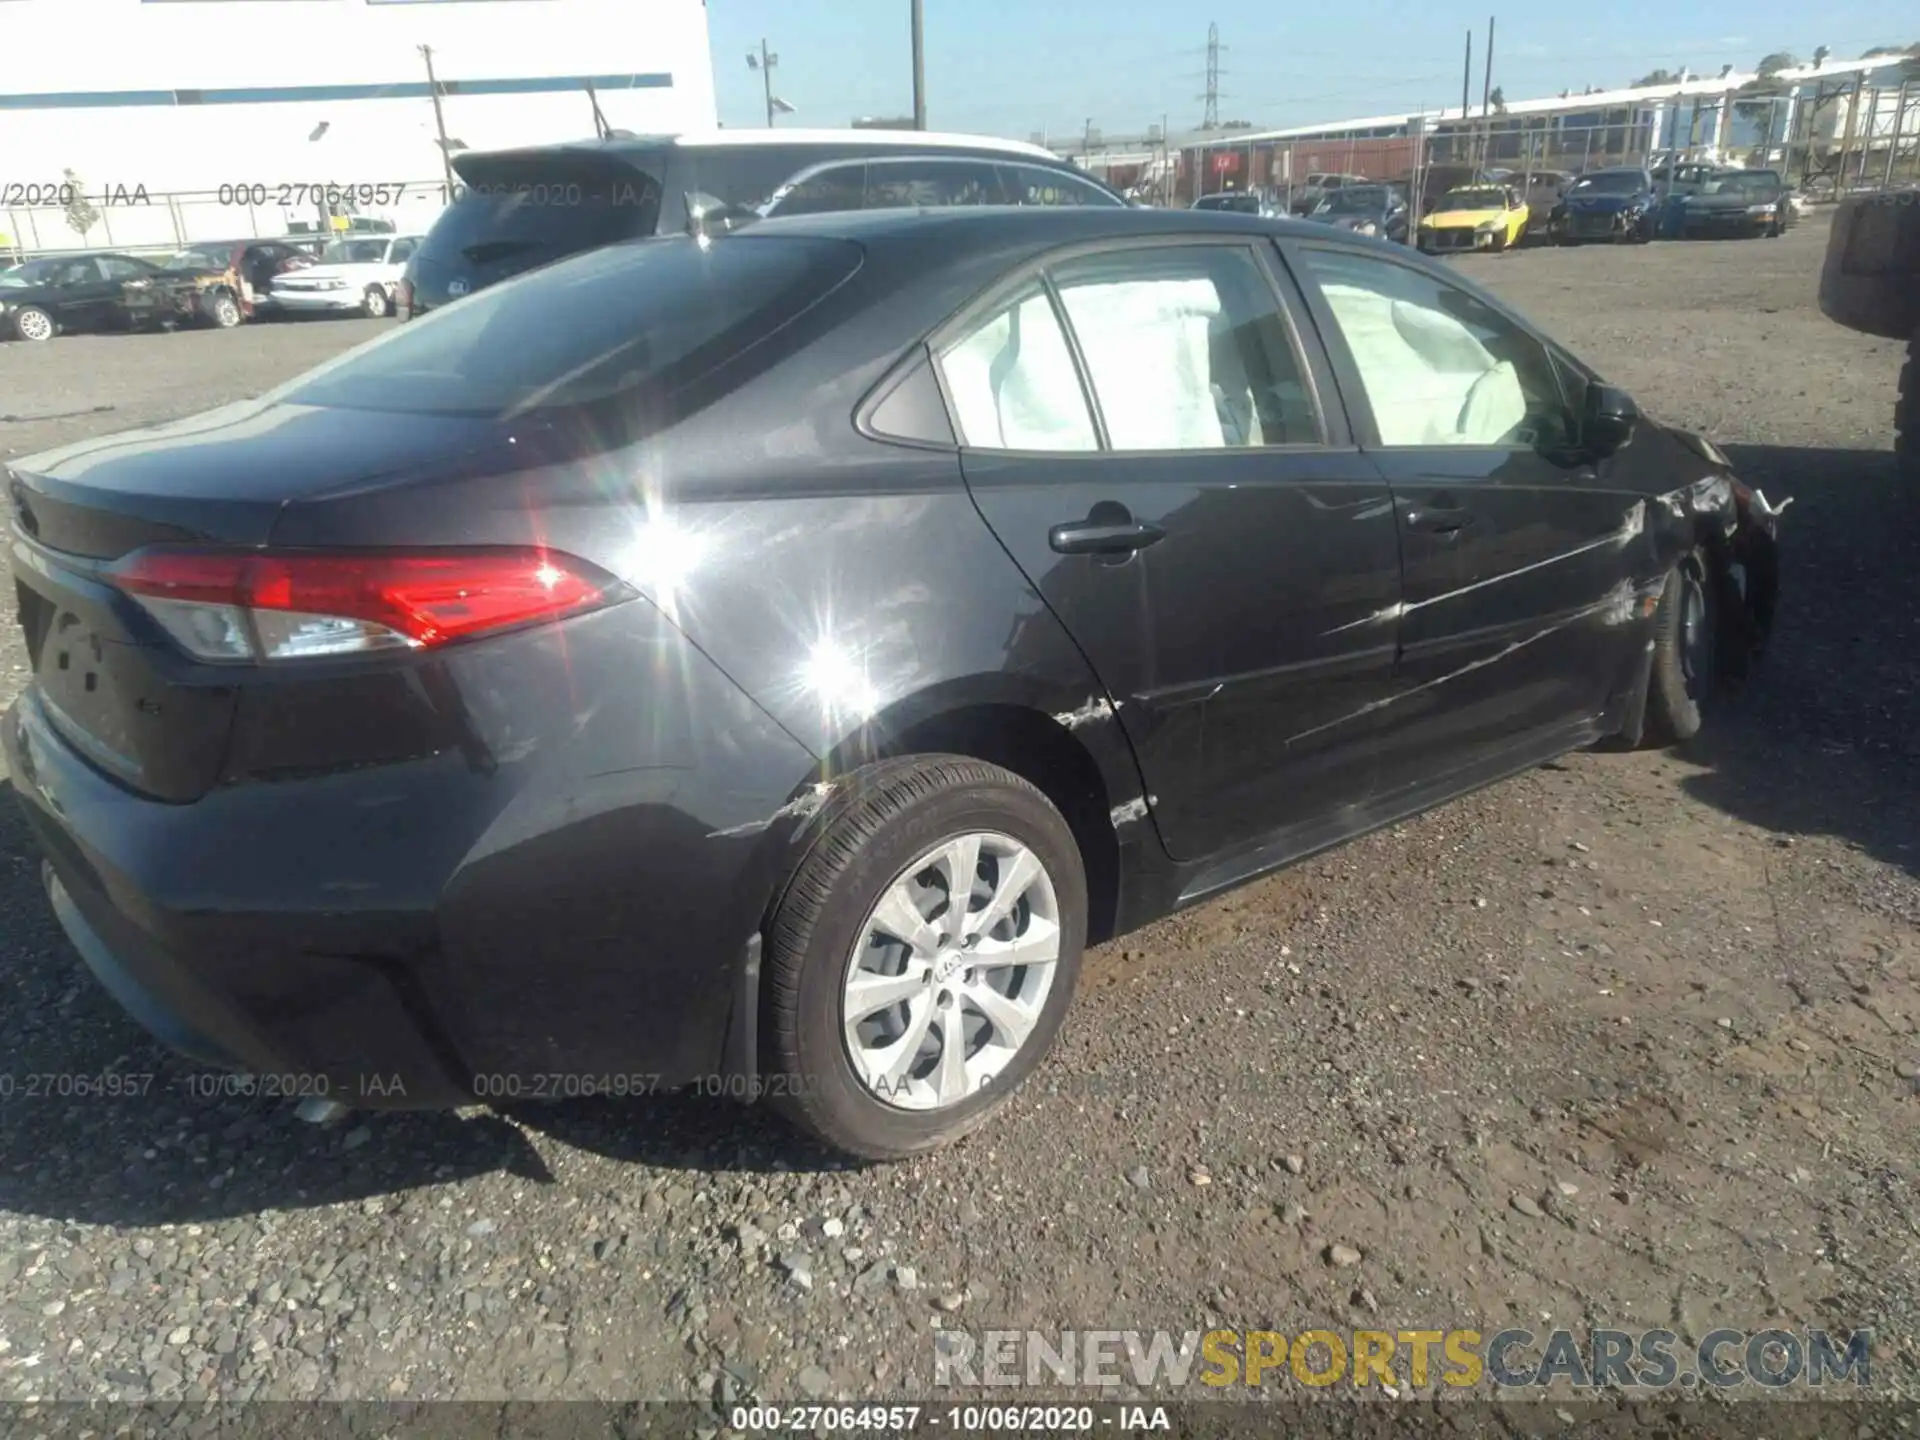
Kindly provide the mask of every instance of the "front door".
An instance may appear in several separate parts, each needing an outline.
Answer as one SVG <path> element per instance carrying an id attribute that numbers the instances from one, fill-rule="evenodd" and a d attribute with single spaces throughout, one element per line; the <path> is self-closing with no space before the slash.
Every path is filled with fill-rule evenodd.
<path id="1" fill-rule="evenodd" d="M 1369 448 L 1392 489 L 1400 526 L 1404 582 L 1394 700 L 1380 712 L 1382 786 L 1390 794 L 1481 768 L 1591 726 L 1626 671 L 1636 632 L 1630 561 L 1646 518 L 1642 499 L 1609 483 L 1610 465 L 1595 465 L 1579 447 L 1579 424 L 1548 351 L 1537 337 L 1473 293 L 1418 265 L 1332 247 L 1302 246 L 1298 251 L 1350 392 L 1366 402 Z"/>
<path id="2" fill-rule="evenodd" d="M 1371 714 L 1391 689 L 1399 567 L 1392 499 L 1378 472 L 1350 442 L 1322 355 L 1300 341 L 1269 246 L 1244 237 L 1126 243 L 1067 255 L 986 304 L 938 349 L 962 436 L 964 474 L 982 515 L 1090 661 L 1107 695 L 1089 698 L 1096 713 L 1109 701 L 1140 763 L 1160 835 L 1174 857 L 1195 860 L 1317 824 L 1364 804 L 1372 790 Z"/>

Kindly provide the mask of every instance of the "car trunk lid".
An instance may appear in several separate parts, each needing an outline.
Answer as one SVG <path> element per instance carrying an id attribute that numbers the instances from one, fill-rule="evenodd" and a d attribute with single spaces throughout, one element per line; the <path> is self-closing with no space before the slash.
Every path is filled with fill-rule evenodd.
<path id="1" fill-rule="evenodd" d="M 183 803 L 203 795 L 219 777 L 247 668 L 198 663 L 170 641 L 150 614 L 114 585 L 114 563 L 152 545 L 265 546 L 287 502 L 424 472 L 484 448 L 493 428 L 470 419 L 361 413 L 344 425 L 338 412 L 253 401 L 174 424 L 65 447 L 9 464 L 6 482 L 17 605 L 33 679 L 33 702 L 74 749 L 129 787 L 159 799 Z"/>

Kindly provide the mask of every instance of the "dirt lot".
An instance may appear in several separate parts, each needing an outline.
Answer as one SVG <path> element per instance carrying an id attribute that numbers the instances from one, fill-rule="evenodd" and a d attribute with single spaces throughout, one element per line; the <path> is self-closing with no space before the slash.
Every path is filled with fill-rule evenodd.
<path id="1" fill-rule="evenodd" d="M 486 1115 L 372 1117 L 318 1130 L 267 1104 L 217 1098 L 27 1099 L 18 1076 L 111 1070 L 185 1077 L 86 977 L 55 929 L 10 795 L 0 802 L 0 1056 L 16 1083 L 0 1108 L 0 1397 L 848 1397 L 927 1390 L 935 1325 L 1102 1328 L 1591 1327 L 1877 1327 L 1875 1383 L 1920 1387 L 1920 784 L 1920 498 L 1897 489 L 1888 452 L 1897 352 L 1823 322 L 1812 302 L 1824 225 L 1769 242 L 1532 252 L 1465 262 L 1659 413 L 1715 435 L 1774 500 L 1790 494 L 1784 612 L 1769 665 L 1697 748 L 1682 754 L 1578 754 L 1111 945 L 1096 955 L 1059 1054 L 993 1128 L 952 1153 L 886 1170 L 841 1169 L 754 1113 L 691 1098 Z M 250 394 L 371 332 L 367 321 L 0 348 L 0 453 L 13 454 Z M 22 684 L 23 656 L 11 633 L 0 650 L 0 701 Z"/>

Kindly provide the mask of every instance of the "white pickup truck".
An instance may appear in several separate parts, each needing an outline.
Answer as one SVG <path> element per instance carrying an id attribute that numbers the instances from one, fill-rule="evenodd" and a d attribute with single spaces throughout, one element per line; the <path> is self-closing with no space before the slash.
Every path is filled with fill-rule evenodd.
<path id="1" fill-rule="evenodd" d="M 421 237 L 376 235 L 340 238 L 330 242 L 313 265 L 274 278 L 269 290 L 276 307 L 288 313 L 360 313 L 377 319 L 393 314 L 395 293 L 403 272 Z"/>

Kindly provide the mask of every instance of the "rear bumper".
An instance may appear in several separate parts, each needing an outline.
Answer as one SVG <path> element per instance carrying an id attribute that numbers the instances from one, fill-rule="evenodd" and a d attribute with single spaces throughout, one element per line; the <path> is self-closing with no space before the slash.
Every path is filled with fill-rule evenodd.
<path id="1" fill-rule="evenodd" d="M 816 762 L 640 601 L 565 625 L 472 646 L 446 661 L 453 691 L 493 707 L 463 748 L 327 773 L 221 785 L 189 804 L 142 798 L 97 769 L 67 742 L 30 687 L 0 719 L 0 750 L 45 860 L 49 898 L 74 947 L 118 1003 L 165 1044 L 204 1063 L 269 1079 L 276 1094 L 326 1096 L 357 1108 L 440 1108 L 493 1100 L 619 1094 L 680 1085 L 752 1064 L 729 1048 L 749 948 L 802 821 L 780 814 Z M 545 657 L 609 679 L 585 715 Z"/>
<path id="2" fill-rule="evenodd" d="M 307 952 L 291 917 L 281 933 L 253 927 L 253 947 L 234 934 L 218 939 L 202 931 L 196 945 L 193 922 L 148 892 L 122 865 L 138 863 L 129 852 L 112 857 L 80 835 L 74 820 L 143 810 L 177 822 L 167 826 L 184 846 L 198 844 L 193 808 L 137 799 L 86 764 L 57 736 L 29 692 L 0 721 L 0 745 L 43 854 L 42 875 L 56 916 L 83 961 L 112 997 L 138 1022 L 169 1047 L 209 1067 L 251 1073 L 288 1096 L 333 1098 L 353 1106 L 435 1108 L 474 1103 L 465 1065 L 428 1013 L 409 1004 L 392 967 L 372 960 Z M 137 841 L 154 836 L 146 825 L 129 826 Z"/>

